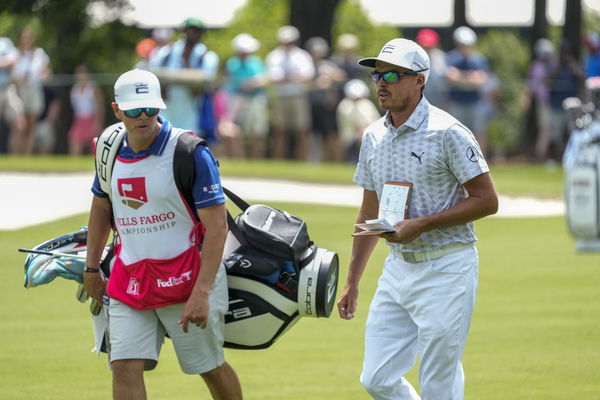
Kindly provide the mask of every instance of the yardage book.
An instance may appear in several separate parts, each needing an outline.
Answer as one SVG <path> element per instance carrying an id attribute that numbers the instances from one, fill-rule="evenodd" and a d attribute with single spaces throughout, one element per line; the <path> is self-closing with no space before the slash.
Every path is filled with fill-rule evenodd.
<path id="1" fill-rule="evenodd" d="M 393 226 L 387 220 L 383 219 L 376 219 L 372 220 L 367 220 L 363 223 L 358 223 L 354 225 L 363 230 L 364 231 L 355 233 L 354 232 L 353 236 L 375 235 L 387 232 L 394 232 L 395 230 Z"/>
<path id="2" fill-rule="evenodd" d="M 355 233 L 352 236 L 357 236 L 376 235 L 387 232 L 394 232 L 395 230 L 393 225 L 399 221 L 406 219 L 410 200 L 410 196 L 413 184 L 404 182 L 395 182 L 390 181 L 385 182 L 380 201 L 378 219 L 371 220 L 367 220 L 363 223 L 354 224 L 364 231 Z"/>

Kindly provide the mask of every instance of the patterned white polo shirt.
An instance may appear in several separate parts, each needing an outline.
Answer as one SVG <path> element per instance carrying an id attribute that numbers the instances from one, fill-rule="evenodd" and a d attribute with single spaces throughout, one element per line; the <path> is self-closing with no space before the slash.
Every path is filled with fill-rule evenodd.
<path id="1" fill-rule="evenodd" d="M 471 131 L 449 114 L 431 104 L 423 97 L 408 120 L 396 130 L 392 124 L 388 113 L 368 127 L 363 136 L 354 182 L 365 189 L 375 191 L 380 200 L 385 181 L 409 182 L 413 184 L 408 213 L 408 219 L 431 215 L 445 210 L 455 205 L 468 195 L 461 184 L 490 170 Z M 475 242 L 476 239 L 472 223 L 432 230 L 421 235 L 408 245 L 388 243 L 393 249 L 411 252 L 437 249 L 450 244 Z"/>

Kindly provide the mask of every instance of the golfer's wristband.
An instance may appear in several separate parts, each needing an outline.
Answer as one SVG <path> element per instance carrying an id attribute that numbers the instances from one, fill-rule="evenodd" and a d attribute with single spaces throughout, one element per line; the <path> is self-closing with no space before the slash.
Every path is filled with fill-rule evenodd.
<path id="1" fill-rule="evenodd" d="M 86 266 L 85 266 L 83 270 L 83 272 L 88 273 L 99 273 L 99 269 L 97 268 L 93 268 Z"/>

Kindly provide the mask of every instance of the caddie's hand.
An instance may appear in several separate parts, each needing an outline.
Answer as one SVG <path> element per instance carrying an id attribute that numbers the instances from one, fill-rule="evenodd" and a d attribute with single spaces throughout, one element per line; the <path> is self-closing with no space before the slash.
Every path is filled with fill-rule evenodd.
<path id="1" fill-rule="evenodd" d="M 378 236 L 394 243 L 409 244 L 425 231 L 425 221 L 421 218 L 417 218 L 397 222 L 393 227 L 397 230 L 392 233 L 384 233 Z"/>
<path id="2" fill-rule="evenodd" d="M 90 297 L 102 304 L 102 298 L 104 293 L 106 289 L 106 282 L 102 276 L 97 272 L 83 272 L 83 280 L 84 288 Z"/>
<path id="3" fill-rule="evenodd" d="M 186 334 L 188 332 L 189 322 L 203 329 L 207 326 L 209 310 L 209 292 L 198 291 L 194 290 L 185 304 L 184 310 L 180 317 L 179 324 L 182 325 L 183 330 Z"/>
<path id="4" fill-rule="evenodd" d="M 343 289 L 340 297 L 337 303 L 339 315 L 343 319 L 349 320 L 353 318 L 355 314 L 357 307 L 357 301 L 359 293 L 357 286 L 346 285 Z"/>

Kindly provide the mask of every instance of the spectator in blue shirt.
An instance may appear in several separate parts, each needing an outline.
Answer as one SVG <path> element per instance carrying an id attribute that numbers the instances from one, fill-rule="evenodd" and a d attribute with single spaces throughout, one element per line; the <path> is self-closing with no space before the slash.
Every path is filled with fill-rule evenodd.
<path id="1" fill-rule="evenodd" d="M 481 110 L 483 106 L 482 102 L 481 89 L 488 78 L 489 67 L 487 59 L 473 48 L 477 41 L 477 36 L 473 30 L 465 26 L 461 26 L 454 31 L 453 36 L 456 47 L 447 54 L 447 61 L 446 78 L 448 83 L 450 104 L 448 111 L 471 130 L 475 135 L 485 156 L 487 145 L 485 134 L 487 121 L 485 115 Z"/>
<path id="2" fill-rule="evenodd" d="M 549 98 L 551 110 L 550 129 L 550 156 L 556 161 L 560 161 L 563 153 L 567 137 L 567 131 L 568 119 L 565 111 L 563 108 L 563 101 L 570 97 L 578 97 L 579 93 L 579 86 L 583 81 L 585 77 L 583 69 L 572 54 L 572 48 L 569 40 L 563 39 L 560 44 L 560 48 L 558 57 L 553 64 L 549 76 Z"/>
<path id="3" fill-rule="evenodd" d="M 268 117 L 267 96 L 264 88 L 268 81 L 266 75 L 266 68 L 261 58 L 254 54 L 260 48 L 260 42 L 249 33 L 240 33 L 232 41 L 232 47 L 237 54 L 227 60 L 225 65 L 226 81 L 225 88 L 229 97 L 228 116 L 219 123 L 220 140 L 234 142 L 229 144 L 238 148 L 237 153 L 252 158 L 263 158 L 265 154 L 265 142 L 268 131 Z M 227 132 L 239 132 L 242 137 L 236 137 Z"/>
<path id="4" fill-rule="evenodd" d="M 590 32 L 587 36 L 584 42 L 588 51 L 586 66 L 587 77 L 600 76 L 600 35 L 596 32 Z"/>
<path id="5" fill-rule="evenodd" d="M 207 83 L 213 81 L 218 71 L 219 59 L 218 55 L 209 49 L 200 40 L 206 29 L 202 21 L 196 18 L 187 18 L 184 23 L 183 30 L 184 37 L 171 45 L 164 46 L 150 58 L 149 68 L 155 71 L 167 85 L 166 94 L 166 102 L 168 108 L 163 115 L 176 126 L 194 131 L 199 135 L 210 141 L 213 132 L 206 132 L 206 127 L 202 125 L 204 101 L 212 102 L 211 98 L 204 89 Z"/>

